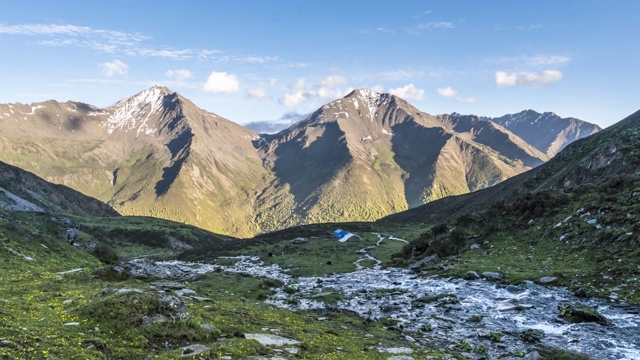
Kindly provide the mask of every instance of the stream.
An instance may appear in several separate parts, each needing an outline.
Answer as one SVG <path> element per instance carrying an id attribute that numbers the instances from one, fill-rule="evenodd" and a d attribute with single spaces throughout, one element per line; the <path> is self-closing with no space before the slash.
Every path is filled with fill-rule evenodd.
<path id="1" fill-rule="evenodd" d="M 242 256 L 224 259 L 236 259 L 236 264 L 229 266 L 206 264 L 185 264 L 198 273 L 204 273 L 221 267 L 226 272 L 241 273 L 280 280 L 296 291 L 293 295 L 280 288 L 266 301 L 276 306 L 294 310 L 323 309 L 326 305 L 320 300 L 323 296 L 338 294 L 342 300 L 332 303 L 330 307 L 352 311 L 366 318 L 395 322 L 412 341 L 423 346 L 433 346 L 434 341 L 441 344 L 450 344 L 461 341 L 483 346 L 489 358 L 531 347 L 535 344 L 523 342 L 521 335 L 525 330 L 534 329 L 544 332 L 542 343 L 587 354 L 599 359 L 640 359 L 640 317 L 638 308 L 595 298 L 587 299 L 577 298 L 565 288 L 541 286 L 530 282 L 520 285 L 505 285 L 483 280 L 468 280 L 437 277 L 420 277 L 408 269 L 394 268 L 382 269 L 380 261 L 369 254 L 369 250 L 384 241 L 405 241 L 389 235 L 374 234 L 380 238 L 377 244 L 359 251 L 361 258 L 355 262 L 357 271 L 318 277 L 293 277 L 277 265 L 266 265 L 258 257 Z M 558 304 L 567 302 L 584 304 L 595 309 L 609 320 L 610 324 L 605 326 L 594 323 L 572 324 L 558 317 Z M 375 265 L 368 269 L 359 264 L 364 259 L 375 260 Z M 491 333 L 501 333 L 501 342 L 491 341 Z"/>

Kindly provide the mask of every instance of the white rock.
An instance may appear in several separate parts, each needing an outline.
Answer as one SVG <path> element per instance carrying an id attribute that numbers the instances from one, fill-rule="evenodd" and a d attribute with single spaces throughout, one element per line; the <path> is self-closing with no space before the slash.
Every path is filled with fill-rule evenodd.
<path id="1" fill-rule="evenodd" d="M 271 334 L 245 334 L 245 338 L 254 340 L 258 341 L 262 345 L 270 345 L 274 346 L 291 345 L 298 345 L 302 343 L 299 341 Z"/>

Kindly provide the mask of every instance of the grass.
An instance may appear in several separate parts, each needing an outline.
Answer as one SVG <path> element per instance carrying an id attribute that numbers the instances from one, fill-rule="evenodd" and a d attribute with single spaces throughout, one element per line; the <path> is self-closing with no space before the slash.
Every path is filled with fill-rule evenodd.
<path id="1" fill-rule="evenodd" d="M 438 254 L 441 260 L 454 264 L 453 268 L 439 273 L 446 276 L 462 276 L 468 271 L 492 271 L 501 273 L 505 282 L 518 283 L 528 280 L 536 280 L 544 276 L 558 277 L 554 285 L 566 286 L 585 294 L 610 298 L 640 305 L 640 291 L 637 280 L 640 276 L 637 260 L 640 256 L 638 232 L 640 234 L 640 203 L 636 200 L 640 192 L 640 178 L 633 176 L 611 178 L 602 183 L 584 186 L 567 193 L 547 191 L 521 196 L 508 203 L 498 203 L 488 210 L 471 216 L 464 216 L 450 223 L 435 226 L 418 237 L 413 244 L 397 254 L 396 264 L 406 260 L 413 252 L 416 257 Z M 470 250 L 471 243 L 481 245 L 479 250 Z"/>
<path id="2" fill-rule="evenodd" d="M 47 359 L 124 359 L 137 358 L 172 359 L 179 357 L 182 345 L 200 343 L 212 348 L 212 357 L 225 356 L 244 358 L 255 356 L 276 356 L 287 347 L 263 346 L 242 336 L 248 333 L 275 333 L 301 342 L 297 357 L 319 359 L 387 359 L 389 354 L 378 352 L 378 347 L 412 347 L 401 332 L 387 329 L 382 323 L 369 321 L 350 313 L 328 310 L 320 312 L 294 312 L 267 304 L 262 301 L 272 292 L 271 288 L 282 286 L 280 282 L 247 276 L 213 272 L 184 285 L 210 301 L 187 301 L 188 317 L 161 323 L 146 324 L 142 318 L 158 312 L 166 314 L 167 309 L 159 305 L 156 291 L 149 288 L 150 281 L 95 276 L 104 265 L 92 254 L 69 245 L 61 236 L 62 225 L 51 219 L 51 215 L 0 212 L 0 320 L 0 337 L 6 346 L 0 347 L 0 358 Z M 333 257 L 336 266 L 327 270 L 343 269 L 349 271 L 354 269 L 352 262 L 359 256 L 351 251 L 376 242 L 377 238 L 363 232 L 364 242 L 354 239 L 342 244 L 329 237 L 312 239 L 301 247 L 301 257 L 292 264 L 300 267 L 302 273 L 318 273 L 326 271 L 311 270 L 316 252 L 335 251 L 345 253 L 344 258 Z M 150 219 L 123 218 L 121 224 L 115 220 L 105 221 L 102 225 L 98 219 L 81 226 L 86 236 L 108 235 L 107 228 L 133 228 L 161 226 Z M 415 349 L 414 356 L 446 356 L 437 350 Z M 119 294 L 104 289 L 136 288 L 142 292 Z M 254 247 L 257 252 L 279 249 L 277 244 L 270 244 L 275 247 Z M 10 248 L 35 260 L 31 261 L 3 248 Z M 76 268 L 84 270 L 63 275 L 55 273 Z M 114 238 L 101 238 L 106 243 L 119 244 Z M 327 302 L 340 300 L 334 295 L 327 295 Z"/>

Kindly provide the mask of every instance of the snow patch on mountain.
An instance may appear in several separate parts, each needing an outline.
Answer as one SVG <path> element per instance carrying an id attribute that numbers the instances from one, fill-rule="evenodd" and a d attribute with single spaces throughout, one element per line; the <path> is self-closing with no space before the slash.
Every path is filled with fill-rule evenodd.
<path id="1" fill-rule="evenodd" d="M 155 129 L 146 125 L 150 116 L 162 108 L 163 103 L 167 94 L 165 89 L 159 86 L 155 86 L 141 92 L 129 99 L 121 101 L 109 108 L 113 113 L 106 121 L 104 126 L 108 128 L 109 134 L 118 129 L 125 131 L 136 130 L 136 137 L 141 133 L 152 135 Z"/>
<path id="2" fill-rule="evenodd" d="M 31 106 L 31 111 L 30 113 L 26 113 L 26 115 L 34 115 L 36 110 L 41 108 L 45 108 L 45 106 L 39 105 L 37 106 Z"/>
<path id="3" fill-rule="evenodd" d="M 386 105 L 387 100 L 383 100 L 383 97 L 381 93 L 368 89 L 358 89 L 356 95 L 363 103 L 367 108 L 369 112 L 370 121 L 374 121 L 378 114 L 379 108 L 382 105 Z M 356 108 L 359 109 L 359 106 L 356 105 Z"/>

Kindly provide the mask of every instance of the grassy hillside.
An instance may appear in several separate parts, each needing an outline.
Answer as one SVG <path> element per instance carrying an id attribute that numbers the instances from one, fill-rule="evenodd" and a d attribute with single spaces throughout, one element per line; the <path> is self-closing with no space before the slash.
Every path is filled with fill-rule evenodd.
<path id="1" fill-rule="evenodd" d="M 293 357 L 321 359 L 386 359 L 390 355 L 374 350 L 381 347 L 412 347 L 401 332 L 387 329 L 382 323 L 367 321 L 353 314 L 330 310 L 319 312 L 297 312 L 276 308 L 261 301 L 271 292 L 270 288 L 281 285 L 268 280 L 239 275 L 217 272 L 180 284 L 197 292 L 202 300 L 180 300 L 187 312 L 181 313 L 163 303 L 162 297 L 151 284 L 155 279 L 141 280 L 115 275 L 91 253 L 69 245 L 61 236 L 64 226 L 57 217 L 42 213 L 20 213 L 0 211 L 0 301 L 2 305 L 0 312 L 0 358 L 49 359 L 134 359 L 152 357 L 156 359 L 175 359 L 182 354 L 182 347 L 196 343 L 204 344 L 211 349 L 211 358 L 228 357 L 236 359 L 287 354 Z M 160 257 L 170 256 L 166 245 L 155 241 L 166 236 L 175 236 L 185 243 L 192 245 L 227 240 L 195 228 L 162 220 L 146 218 L 99 218 L 83 217 L 78 219 L 83 233 L 78 242 L 94 240 L 111 245 L 119 255 L 155 252 Z M 284 346 L 266 346 L 244 337 L 245 333 L 265 333 L 265 329 L 277 329 L 278 334 L 302 342 L 296 346 L 297 355 L 289 354 Z M 416 349 L 415 355 L 443 358 L 445 354 L 436 350 Z M 301 257 L 293 261 L 304 262 L 309 259 Z"/>
<path id="2" fill-rule="evenodd" d="M 384 219 L 378 225 L 390 227 L 401 224 L 424 228 L 423 233 L 396 255 L 392 264 L 403 265 L 434 254 L 439 256 L 440 261 L 455 265 L 443 274 L 462 276 L 468 271 L 489 271 L 500 272 L 506 282 L 519 282 L 549 276 L 556 278 L 552 283 L 571 287 L 580 294 L 603 296 L 636 304 L 640 304 L 640 269 L 637 264 L 640 233 L 640 111 L 606 130 L 572 144 L 550 161 L 536 169 L 491 188 L 461 197 L 442 200 L 418 209 Z"/>

